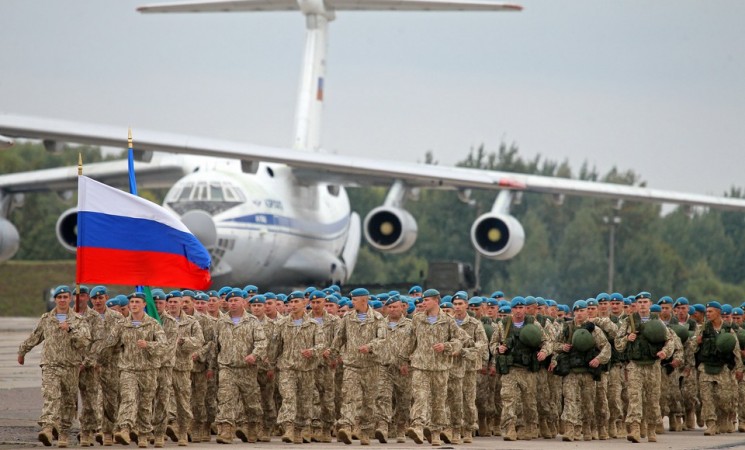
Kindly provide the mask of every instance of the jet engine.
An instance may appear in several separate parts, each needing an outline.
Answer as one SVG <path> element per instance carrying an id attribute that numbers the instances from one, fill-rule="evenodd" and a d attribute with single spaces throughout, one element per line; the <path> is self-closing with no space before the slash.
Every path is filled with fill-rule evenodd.
<path id="1" fill-rule="evenodd" d="M 20 240 L 18 232 L 16 228 L 11 222 L 4 218 L 0 218 L 0 262 L 6 261 L 14 256 L 18 249 Z"/>
<path id="2" fill-rule="evenodd" d="M 365 238 L 369 244 L 378 250 L 390 253 L 401 253 L 410 249 L 416 241 L 418 228 L 416 221 L 408 211 L 400 208 L 385 206 L 380 206 L 369 212 L 365 218 L 363 228 Z"/>
<path id="3" fill-rule="evenodd" d="M 77 208 L 71 208 L 62 213 L 58 219 L 56 225 L 56 233 L 58 240 L 63 247 L 70 252 L 75 253 L 77 249 L 77 227 L 78 223 L 77 218 Z"/>
<path id="4" fill-rule="evenodd" d="M 511 215 L 490 212 L 480 216 L 472 225 L 470 234 L 472 244 L 476 250 L 484 256 L 490 259 L 501 260 L 507 260 L 512 258 L 520 252 L 523 246 L 525 235 L 524 230 L 520 222 Z"/>

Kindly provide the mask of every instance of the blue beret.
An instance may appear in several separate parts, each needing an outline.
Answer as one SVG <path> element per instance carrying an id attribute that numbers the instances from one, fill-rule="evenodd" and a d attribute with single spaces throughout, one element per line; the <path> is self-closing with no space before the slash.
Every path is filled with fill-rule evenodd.
<path id="1" fill-rule="evenodd" d="M 687 298 L 683 297 L 680 297 L 676 300 L 675 305 L 675 306 L 684 305 L 689 305 L 689 302 Z"/>
<path id="2" fill-rule="evenodd" d="M 182 293 L 182 297 L 190 297 L 194 298 L 196 295 L 196 293 L 194 291 L 190 290 L 183 290 Z"/>
<path id="3" fill-rule="evenodd" d="M 562 311 L 563 311 L 568 314 L 570 311 L 569 306 L 565 304 L 560 304 L 562 305 L 558 305 Z"/>
<path id="4" fill-rule="evenodd" d="M 160 289 L 155 289 L 151 291 L 151 292 L 153 299 L 154 300 L 158 301 L 162 300 L 166 300 L 166 295 L 164 291 Z"/>
<path id="5" fill-rule="evenodd" d="M 84 285 L 80 285 L 79 288 L 79 293 L 82 293 L 89 294 L 90 291 L 88 287 Z"/>
<path id="6" fill-rule="evenodd" d="M 454 308 L 454 305 L 450 302 L 444 302 L 440 304 L 441 309 L 442 308 Z"/>
<path id="7" fill-rule="evenodd" d="M 706 306 L 702 304 L 698 303 L 696 304 L 694 304 L 693 307 L 695 311 L 705 313 L 706 309 Z"/>
<path id="8" fill-rule="evenodd" d="M 511 312 L 511 307 L 508 305 L 504 305 L 500 307 L 498 311 L 500 313 L 506 314 L 510 314 Z"/>
<path id="9" fill-rule="evenodd" d="M 166 295 L 166 299 L 169 299 L 175 297 L 182 297 L 182 292 L 177 290 L 173 290 Z"/>
<path id="10" fill-rule="evenodd" d="M 732 306 L 728 304 L 724 304 L 721 306 L 722 314 L 728 315 L 732 313 Z"/>
<path id="11" fill-rule="evenodd" d="M 389 296 L 400 295 L 400 292 L 395 290 L 392 290 L 388 292 L 388 294 Z"/>
<path id="12" fill-rule="evenodd" d="M 438 290 L 434 289 L 427 289 L 427 290 L 423 292 L 422 296 L 423 298 L 430 297 L 439 296 L 440 294 L 440 292 Z"/>
<path id="13" fill-rule="evenodd" d="M 334 284 L 328 287 L 334 292 L 338 292 L 337 293 L 341 291 L 340 287 L 338 285 Z"/>
<path id="14" fill-rule="evenodd" d="M 327 294 L 322 291 L 318 290 L 316 290 L 311 293 L 310 292 L 309 300 L 323 299 L 324 301 Z"/>
<path id="15" fill-rule="evenodd" d="M 282 293 L 276 295 L 276 299 L 274 300 L 278 300 L 284 302 L 285 302 L 287 298 L 287 295 Z M 266 298 L 266 295 L 265 296 Z"/>
<path id="16" fill-rule="evenodd" d="M 146 300 L 146 295 L 142 292 L 133 292 L 127 296 L 128 299 L 137 298 L 142 300 Z"/>
<path id="17" fill-rule="evenodd" d="M 369 301 L 373 301 L 377 300 L 377 297 L 375 295 L 371 294 L 368 299 L 368 303 Z"/>
<path id="18" fill-rule="evenodd" d="M 517 306 L 525 306 L 526 304 L 526 300 L 524 297 L 520 296 L 515 296 L 517 297 L 513 297 L 510 304 L 511 308 L 515 308 Z"/>
<path id="19" fill-rule="evenodd" d="M 593 298 L 590 298 L 586 300 L 586 304 L 589 308 L 589 306 L 593 306 L 597 307 L 598 306 L 598 302 L 597 300 Z"/>
<path id="20" fill-rule="evenodd" d="M 257 294 L 258 292 L 258 287 L 254 285 L 249 284 L 244 287 L 243 290 L 244 291 L 249 294 Z"/>
<path id="21" fill-rule="evenodd" d="M 628 297 L 629 301 L 630 299 L 631 304 L 635 304 L 637 301 L 637 297 L 633 296 Z"/>
<path id="22" fill-rule="evenodd" d="M 673 304 L 673 299 L 669 296 L 664 296 L 660 298 L 657 303 L 658 305 L 667 304 Z"/>
<path id="23" fill-rule="evenodd" d="M 487 306 L 493 307 L 497 307 L 499 306 L 499 302 L 497 299 L 491 298 L 487 298 L 486 301 Z"/>
<path id="24" fill-rule="evenodd" d="M 389 297 L 387 301 L 386 299 L 385 305 L 389 305 L 397 302 L 402 301 L 400 295 L 392 295 L 390 296 Z"/>
<path id="25" fill-rule="evenodd" d="M 265 304 L 266 302 L 266 297 L 263 295 L 255 295 L 250 298 L 249 303 L 254 304 L 254 303 L 261 304 Z"/>
<path id="26" fill-rule="evenodd" d="M 745 301 L 744 303 L 740 305 L 740 309 L 741 308 L 745 310 Z"/>
<path id="27" fill-rule="evenodd" d="M 71 294 L 71 290 L 68 286 L 64 285 L 60 285 L 55 288 L 53 292 L 53 297 L 55 297 L 59 295 L 59 294 L 66 293 Z"/>
<path id="28" fill-rule="evenodd" d="M 288 300 L 299 299 L 305 299 L 304 292 L 300 291 L 294 291 L 290 293 L 288 297 Z"/>
<path id="29" fill-rule="evenodd" d="M 662 311 L 662 309 L 660 305 L 658 304 L 654 304 L 650 306 L 650 312 L 654 312 L 658 313 Z"/>
<path id="30" fill-rule="evenodd" d="M 587 307 L 588 306 L 586 301 L 584 300 L 578 300 L 574 302 L 572 309 L 572 311 L 580 309 L 586 309 Z"/>
<path id="31" fill-rule="evenodd" d="M 194 301 L 202 301 L 206 302 L 209 301 L 209 295 L 203 292 L 198 292 L 200 293 L 197 293 L 194 299 L 196 300 Z"/>
<path id="32" fill-rule="evenodd" d="M 423 297 L 415 297 L 414 300 L 415 305 L 417 305 L 423 302 Z"/>
<path id="33" fill-rule="evenodd" d="M 502 298 L 498 300 L 498 306 L 508 306 L 510 305 L 510 301 L 508 301 L 503 298 Z"/>
<path id="34" fill-rule="evenodd" d="M 741 316 L 745 314 L 745 312 L 742 308 L 738 307 L 736 307 L 732 309 L 732 315 L 737 316 Z"/>
<path id="35" fill-rule="evenodd" d="M 409 289 L 408 294 L 421 293 L 423 290 L 421 286 L 416 285 L 414 286 L 413 286 Z"/>
<path id="36" fill-rule="evenodd" d="M 368 290 L 364 288 L 356 288 L 350 292 L 350 297 L 370 296 L 370 294 Z"/>
<path id="37" fill-rule="evenodd" d="M 526 306 L 528 306 L 536 304 L 536 298 L 532 296 L 529 296 L 525 297 L 525 302 Z"/>
<path id="38" fill-rule="evenodd" d="M 609 301 L 611 300 L 611 296 L 608 293 L 602 292 L 598 294 L 597 294 L 596 298 L 595 298 L 598 303 L 602 302 Z"/>
<path id="39" fill-rule="evenodd" d="M 503 292 L 501 291 L 496 291 L 492 293 L 490 297 L 493 298 L 499 299 L 504 297 L 505 296 Z"/>
<path id="40" fill-rule="evenodd" d="M 310 286 L 304 290 L 304 294 L 308 294 L 308 295 L 314 291 L 319 289 L 315 288 L 317 287 Z"/>
<path id="41" fill-rule="evenodd" d="M 482 303 L 482 298 L 478 296 L 474 296 L 476 297 L 472 297 L 468 302 L 468 305 L 471 306 L 480 306 Z"/>
<path id="42" fill-rule="evenodd" d="M 632 299 L 630 298 L 624 298 L 623 302 L 625 306 L 626 305 L 631 305 L 632 303 Z"/>
<path id="43" fill-rule="evenodd" d="M 338 304 L 338 300 L 336 296 L 332 294 L 325 297 L 325 301 L 328 303 Z"/>
<path id="44" fill-rule="evenodd" d="M 624 298 L 625 297 L 621 294 L 617 292 L 615 292 L 610 295 L 610 300 L 613 301 L 618 301 L 623 302 Z"/>
<path id="45" fill-rule="evenodd" d="M 635 299 L 646 298 L 646 299 L 650 299 L 652 298 L 650 293 L 646 291 L 641 291 L 643 292 L 639 292 L 635 297 Z"/>
<path id="46" fill-rule="evenodd" d="M 389 297 L 390 295 L 387 293 L 380 293 L 376 295 L 377 299 L 384 303 Z"/>
<path id="47" fill-rule="evenodd" d="M 332 295 L 338 300 L 342 300 L 343 299 L 342 295 L 338 292 L 334 292 Z"/>
<path id="48" fill-rule="evenodd" d="M 128 296 L 122 295 L 120 294 L 115 297 L 119 306 L 128 306 L 129 304 L 129 299 L 126 297 Z"/>
<path id="49" fill-rule="evenodd" d="M 228 286 L 223 286 L 225 287 L 220 288 L 218 292 L 218 295 L 221 296 L 226 294 L 232 290 L 232 287 Z"/>
<path id="50" fill-rule="evenodd" d="M 235 297 L 242 298 L 244 298 L 244 295 L 243 290 L 237 288 L 233 288 L 228 294 L 227 292 L 225 299 L 228 300 Z"/>
<path id="51" fill-rule="evenodd" d="M 452 299 L 455 300 L 457 299 L 464 300 L 468 301 L 468 294 L 464 291 L 459 291 L 454 294 L 453 293 Z"/>
<path id="52" fill-rule="evenodd" d="M 217 291 L 215 290 L 210 290 L 205 293 L 210 297 L 219 297 L 219 295 Z"/>
<path id="53" fill-rule="evenodd" d="M 696 311 L 696 308 L 692 305 L 691 304 L 688 308 L 688 313 L 689 315 L 693 315 Z"/>
<path id="54" fill-rule="evenodd" d="M 706 308 L 715 308 L 721 311 L 722 309 L 722 305 L 717 301 L 711 301 L 706 304 Z"/>
<path id="55" fill-rule="evenodd" d="M 325 288 L 321 290 L 324 294 L 329 295 L 333 293 L 333 292 L 334 291 L 329 288 Z"/>
<path id="56" fill-rule="evenodd" d="M 415 303 L 413 302 L 408 302 L 407 314 L 410 314 L 414 312 L 416 308 Z"/>
<path id="57" fill-rule="evenodd" d="M 540 306 L 547 306 L 547 301 L 541 297 L 537 297 L 536 300 L 537 304 Z"/>
<path id="58" fill-rule="evenodd" d="M 106 306 L 110 308 L 111 307 L 115 306 L 119 306 L 119 303 L 117 298 L 115 297 L 106 301 Z"/>
<path id="59" fill-rule="evenodd" d="M 379 309 L 383 307 L 384 306 L 382 302 L 378 300 L 373 300 L 375 301 L 371 301 L 368 303 L 370 307 L 371 307 L 374 309 Z"/>
<path id="60" fill-rule="evenodd" d="M 555 307 L 557 306 L 557 302 L 555 300 L 549 299 L 547 301 L 546 299 L 547 306 L 551 307 Z"/>
<path id="61" fill-rule="evenodd" d="M 445 302 L 451 302 L 451 301 L 453 297 L 452 295 L 446 295 L 441 298 L 440 303 L 441 304 Z"/>
<path id="62" fill-rule="evenodd" d="M 94 297 L 101 294 L 105 295 L 107 294 L 107 290 L 105 286 L 99 285 L 95 286 L 90 292 L 90 296 Z"/>

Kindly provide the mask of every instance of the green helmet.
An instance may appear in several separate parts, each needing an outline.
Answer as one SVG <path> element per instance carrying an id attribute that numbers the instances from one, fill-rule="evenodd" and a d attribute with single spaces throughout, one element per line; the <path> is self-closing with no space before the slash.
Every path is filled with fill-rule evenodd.
<path id="1" fill-rule="evenodd" d="M 641 327 L 641 333 L 650 343 L 655 344 L 661 344 L 665 342 L 667 338 L 667 328 L 663 322 L 659 320 L 654 319 L 647 322 Z"/>
<path id="2" fill-rule="evenodd" d="M 677 335 L 680 339 L 681 343 L 685 344 L 689 337 L 689 331 L 687 327 L 683 325 L 677 324 L 675 324 L 670 327 Z"/>
<path id="3" fill-rule="evenodd" d="M 576 349 L 581 352 L 585 352 L 591 350 L 595 345 L 595 341 L 593 335 L 585 328 L 580 328 L 575 330 L 572 337 L 572 346 Z"/>
<path id="4" fill-rule="evenodd" d="M 518 337 L 521 343 L 525 345 L 530 348 L 536 349 L 541 346 L 542 336 L 542 331 L 540 327 L 534 324 L 530 323 L 523 326 L 520 332 Z"/>
<path id="5" fill-rule="evenodd" d="M 737 344 L 737 339 L 734 334 L 726 332 L 722 332 L 717 336 L 716 341 L 716 345 L 717 349 L 720 353 L 727 354 L 733 352 Z"/>
<path id="6" fill-rule="evenodd" d="M 738 329 L 736 333 L 741 348 L 745 348 L 745 329 Z"/>
<path id="7" fill-rule="evenodd" d="M 494 329 L 491 322 L 488 322 L 484 321 L 482 323 L 487 337 L 487 341 L 490 341 L 492 335 L 494 331 Z"/>

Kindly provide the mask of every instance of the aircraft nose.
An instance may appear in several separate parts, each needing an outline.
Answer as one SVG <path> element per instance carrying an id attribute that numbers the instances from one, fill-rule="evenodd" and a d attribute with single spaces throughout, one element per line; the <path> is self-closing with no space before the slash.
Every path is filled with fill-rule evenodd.
<path id="1" fill-rule="evenodd" d="M 199 240 L 206 248 L 211 248 L 217 243 L 217 232 L 215 224 L 210 214 L 202 210 L 190 210 L 180 217 L 185 225 Z"/>

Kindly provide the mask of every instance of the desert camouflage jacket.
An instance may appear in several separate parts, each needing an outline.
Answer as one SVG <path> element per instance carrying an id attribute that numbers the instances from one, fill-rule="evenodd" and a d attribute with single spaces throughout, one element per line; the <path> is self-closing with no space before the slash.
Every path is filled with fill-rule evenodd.
<path id="1" fill-rule="evenodd" d="M 214 340 L 216 323 L 222 319 L 216 319 L 209 315 L 194 311 L 193 317 L 197 320 L 201 328 L 203 335 L 203 343 L 200 349 L 196 349 L 197 359 L 193 363 L 192 372 L 203 372 L 209 369 L 214 370 L 217 366 L 215 345 Z"/>
<path id="2" fill-rule="evenodd" d="M 386 320 L 388 328 L 387 336 L 385 342 L 384 350 L 380 356 L 380 362 L 385 365 L 400 365 L 398 354 L 399 350 L 408 342 L 412 327 L 412 320 L 406 317 L 402 317 L 392 328 L 390 321 Z"/>
<path id="3" fill-rule="evenodd" d="M 121 352 L 118 362 L 119 370 L 137 371 L 157 369 L 161 366 L 163 352 L 167 351 L 167 343 L 165 334 L 159 323 L 153 318 L 145 314 L 139 325 L 134 324 L 131 315 L 125 319 L 116 323 L 111 332 L 104 340 L 94 343 L 92 350 L 93 356 L 100 361 L 100 355 L 108 348 L 120 346 Z M 147 347 L 141 348 L 136 344 L 139 339 L 147 342 Z"/>
<path id="4" fill-rule="evenodd" d="M 218 320 L 214 329 L 214 339 L 213 343 L 217 356 L 217 363 L 219 367 L 243 368 L 248 367 L 258 367 L 258 362 L 266 358 L 267 341 L 263 326 L 256 317 L 245 311 L 238 323 L 234 324 L 229 315 Z M 257 365 L 251 366 L 243 359 L 250 354 L 256 355 Z"/>
<path id="5" fill-rule="evenodd" d="M 304 315 L 300 326 L 296 325 L 291 317 L 285 317 L 276 323 L 274 338 L 273 354 L 270 358 L 279 370 L 311 371 L 315 369 L 322 358 L 321 354 L 326 347 L 326 340 L 322 327 L 308 315 Z M 313 349 L 313 356 L 309 358 L 302 357 L 301 351 L 305 349 Z"/>
<path id="6" fill-rule="evenodd" d="M 379 357 L 383 351 L 388 328 L 384 317 L 370 307 L 367 312 L 367 318 L 363 321 L 359 320 L 357 311 L 353 310 L 346 313 L 339 322 L 336 334 L 331 347 L 333 357 L 340 355 L 346 368 L 355 368 L 359 369 L 374 366 L 380 363 Z M 369 353 L 363 353 L 358 350 L 362 345 L 368 345 Z"/>
<path id="7" fill-rule="evenodd" d="M 192 355 L 204 347 L 204 338 L 202 329 L 197 319 L 182 312 L 179 318 L 169 316 L 175 324 L 175 330 L 171 331 L 172 336 L 168 336 L 168 342 L 172 349 L 174 360 L 173 370 L 186 371 L 191 371 L 193 367 L 194 363 L 192 359 Z M 183 339 L 183 343 L 179 344 L 179 339 Z M 163 323 L 165 328 L 166 321 L 164 319 Z"/>
<path id="8" fill-rule="evenodd" d="M 425 313 L 415 313 L 412 319 L 412 329 L 407 343 L 401 347 L 399 357 L 405 363 L 416 369 L 434 371 L 450 370 L 452 354 L 460 352 L 464 345 L 474 345 L 465 331 L 458 327 L 453 318 L 449 316 L 440 310 L 434 323 L 430 324 Z M 439 342 L 445 344 L 444 352 L 436 352 L 432 347 Z"/>
<path id="9" fill-rule="evenodd" d="M 58 366 L 67 367 L 80 365 L 83 361 L 83 357 L 90 343 L 90 332 L 87 322 L 79 315 L 70 309 L 67 315 L 67 321 L 70 329 L 66 332 L 59 328 L 60 324 L 56 317 L 57 309 L 53 310 L 42 315 L 31 335 L 19 346 L 18 355 L 24 356 L 37 345 L 44 342 L 40 366 Z"/>
<path id="10" fill-rule="evenodd" d="M 453 356 L 453 368 L 451 372 L 456 376 L 461 377 L 465 375 L 465 371 L 472 371 L 479 370 L 488 364 L 489 356 L 489 345 L 483 325 L 480 321 L 468 315 L 467 314 L 460 327 L 474 344 L 470 346 L 464 346 L 459 353 Z"/>
<path id="11" fill-rule="evenodd" d="M 323 315 L 321 318 L 322 323 L 319 323 L 320 328 L 322 329 L 324 350 L 331 347 L 340 321 L 339 317 L 331 315 L 324 311 Z M 328 367 L 331 361 L 334 361 L 331 358 L 327 359 L 321 357 L 317 361 L 319 366 Z M 318 321 L 309 314 L 310 319 L 318 323 Z"/>

